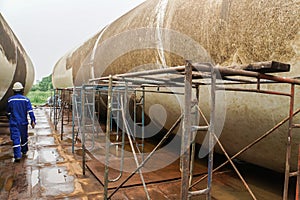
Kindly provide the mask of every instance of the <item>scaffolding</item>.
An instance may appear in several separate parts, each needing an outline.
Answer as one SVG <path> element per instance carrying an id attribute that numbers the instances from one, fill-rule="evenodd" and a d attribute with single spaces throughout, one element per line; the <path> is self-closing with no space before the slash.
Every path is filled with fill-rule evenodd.
<path id="1" fill-rule="evenodd" d="M 58 124 L 60 123 L 60 128 L 61 140 L 63 140 L 64 126 L 70 123 L 72 119 L 72 114 L 71 116 L 72 110 L 72 100 L 73 88 L 63 88 L 65 89 L 59 88 L 57 88 L 53 90 L 53 94 L 50 98 L 48 103 L 51 108 L 50 113 L 50 119 L 53 120 L 54 127 L 57 132 L 58 128 Z"/>
<path id="2" fill-rule="evenodd" d="M 95 148 L 95 139 L 101 137 L 105 137 L 105 157 L 104 188 L 104 199 L 110 199 L 134 174 L 138 173 L 143 184 L 146 196 L 150 199 L 145 181 L 143 177 L 142 168 L 170 135 L 180 122 L 182 122 L 181 155 L 180 159 L 181 179 L 181 190 L 180 195 L 181 199 L 188 199 L 195 195 L 206 195 L 207 199 L 211 199 L 212 176 L 213 172 L 230 163 L 253 199 L 257 199 L 240 173 L 232 160 L 272 133 L 286 122 L 288 122 L 284 188 L 283 195 L 283 199 L 288 199 L 289 180 L 290 176 L 298 176 L 299 172 L 290 173 L 290 166 L 292 133 L 292 129 L 300 126 L 293 123 L 293 117 L 300 112 L 300 108 L 294 112 L 295 86 L 300 84 L 299 80 L 292 78 L 287 78 L 266 74 L 268 73 L 289 71 L 289 65 L 272 61 L 268 62 L 263 62 L 242 66 L 231 66 L 227 67 L 215 66 L 208 63 L 192 63 L 188 61 L 185 66 L 181 66 L 163 69 L 152 70 L 113 75 L 106 77 L 96 78 L 89 81 L 93 84 L 84 85 L 80 88 L 75 88 L 80 92 L 80 96 L 73 91 L 73 141 L 76 136 L 74 129 L 75 125 L 74 121 L 77 121 L 78 131 L 81 135 L 83 155 L 82 163 L 83 169 L 83 174 L 85 174 L 86 160 L 85 156 L 86 150 Z M 289 97 L 289 115 L 274 127 L 237 153 L 230 157 L 216 135 L 215 132 L 216 115 L 215 117 L 216 93 L 218 90 L 229 91 L 234 91 L 285 96 Z M 183 113 L 165 135 L 147 156 L 139 160 L 138 155 L 143 154 L 144 132 L 142 128 L 142 143 L 140 144 L 136 141 L 135 137 L 137 133 L 136 127 L 144 127 L 145 123 L 144 115 L 145 93 L 149 92 L 168 93 L 164 91 L 159 91 L 159 87 L 179 87 L 184 88 L 184 106 Z M 207 174 L 198 180 L 193 180 L 193 167 L 195 151 L 195 143 L 194 139 L 198 131 L 208 131 L 209 135 L 209 143 L 208 170 Z M 111 182 L 116 182 L 122 175 L 122 167 L 124 163 L 124 149 L 125 137 L 130 145 L 134 156 L 136 167 L 125 180 L 123 180 L 115 190 L 109 194 L 108 185 Z M 210 85 L 210 119 L 206 120 L 198 105 L 199 89 L 201 85 Z M 95 113 L 99 109 L 99 100 L 96 95 L 107 95 L 107 112 L 106 129 L 100 134 L 94 122 L 99 120 L 99 113 Z M 115 146 L 117 150 L 121 150 L 120 161 L 120 172 L 119 176 L 109 180 L 110 146 Z M 126 107 L 128 103 L 128 96 L 134 97 L 134 107 L 138 105 L 142 105 L 142 119 L 138 123 L 135 117 L 138 112 L 134 109 L 134 124 L 132 128 L 127 120 L 128 115 Z M 222 151 L 227 158 L 226 162 L 214 169 L 213 168 L 214 145 L 216 142 Z M 261 84 L 290 84 L 290 93 L 265 90 L 261 89 Z M 256 85 L 256 89 L 248 89 L 236 87 L 228 87 L 218 83 L 226 81 L 234 85 L 248 84 Z M 207 178 L 207 187 L 200 190 L 193 190 L 194 185 Z M 116 137 L 113 143 L 111 140 L 113 118 L 116 123 L 117 129 Z M 206 124 L 201 126 L 196 123 L 200 116 L 205 119 Z M 195 90 L 197 99 L 192 99 L 193 87 Z M 156 75 L 168 74 L 169 78 L 162 78 Z M 141 98 L 137 99 L 136 92 L 142 92 Z M 93 143 L 87 147 L 86 137 Z M 135 148 L 134 143 L 140 148 Z M 94 108 L 98 103 L 98 109 Z M 119 127 L 122 133 L 119 133 Z M 197 113 L 201 113 L 199 117 Z"/>

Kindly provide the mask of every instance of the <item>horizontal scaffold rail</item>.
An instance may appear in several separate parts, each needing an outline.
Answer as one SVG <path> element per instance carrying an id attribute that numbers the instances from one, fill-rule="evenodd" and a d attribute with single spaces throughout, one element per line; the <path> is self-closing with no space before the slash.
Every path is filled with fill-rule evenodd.
<path id="1" fill-rule="evenodd" d="M 258 82 L 263 83 L 286 83 L 300 85 L 300 80 L 295 78 L 283 77 L 274 75 L 266 74 L 269 73 L 287 72 L 290 70 L 290 66 L 291 65 L 274 61 L 270 61 L 253 63 L 248 65 L 240 65 L 222 66 L 218 65 L 214 66 L 210 63 L 194 63 L 187 61 L 188 65 L 192 66 L 193 70 L 193 79 L 202 79 L 211 78 L 210 73 L 213 69 L 213 71 L 217 72 L 217 79 L 223 79 L 227 81 L 238 82 L 243 84 L 246 83 L 253 84 Z M 177 66 L 168 68 L 149 70 L 113 75 L 112 77 L 114 81 L 120 83 L 129 82 L 141 85 L 142 84 L 148 84 L 142 86 L 162 86 L 171 85 L 181 87 L 183 87 L 183 78 L 185 66 Z M 88 80 L 91 82 L 99 82 L 106 83 L 110 77 L 107 76 L 105 77 L 96 78 Z M 246 80 L 240 79 L 231 79 L 232 76 L 246 77 L 251 78 L 256 78 L 257 81 Z M 204 83 L 194 82 L 193 80 L 193 84 L 202 84 Z M 263 82 L 260 80 L 267 80 L 272 82 Z M 166 75 L 168 73 L 168 78 L 165 76 L 156 76 L 159 75 Z M 174 74 L 171 77 L 170 74 Z"/>

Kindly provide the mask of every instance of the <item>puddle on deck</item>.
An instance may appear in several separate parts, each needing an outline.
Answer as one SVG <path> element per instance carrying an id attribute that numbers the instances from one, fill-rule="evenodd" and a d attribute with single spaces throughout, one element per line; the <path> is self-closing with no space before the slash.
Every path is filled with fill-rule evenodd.
<path id="1" fill-rule="evenodd" d="M 32 170 L 31 173 L 31 186 L 32 188 L 38 185 L 40 179 L 39 178 L 39 170 L 35 169 L 37 170 Z"/>
<path id="2" fill-rule="evenodd" d="M 73 192 L 74 190 L 74 178 L 73 176 L 69 176 L 66 167 L 51 167 L 47 168 L 44 168 L 40 169 L 40 173 L 39 180 L 41 181 L 41 185 L 44 189 L 46 194 L 44 195 L 51 195 L 68 194 Z M 34 177 L 31 177 L 36 179 L 39 176 L 34 175 Z"/>
<path id="3" fill-rule="evenodd" d="M 45 137 L 42 136 L 38 137 L 36 142 L 35 145 L 47 146 L 48 145 L 55 145 L 55 142 L 53 137 Z"/>
<path id="4" fill-rule="evenodd" d="M 42 163 L 54 163 L 63 161 L 64 159 L 58 154 L 57 149 L 53 148 L 49 148 L 45 149 L 40 149 L 42 150 L 38 151 L 39 161 Z"/>
<path id="5" fill-rule="evenodd" d="M 36 135 L 40 136 L 47 135 L 51 135 L 52 133 L 51 128 L 49 127 L 46 127 L 42 128 L 37 128 L 35 129 Z"/>

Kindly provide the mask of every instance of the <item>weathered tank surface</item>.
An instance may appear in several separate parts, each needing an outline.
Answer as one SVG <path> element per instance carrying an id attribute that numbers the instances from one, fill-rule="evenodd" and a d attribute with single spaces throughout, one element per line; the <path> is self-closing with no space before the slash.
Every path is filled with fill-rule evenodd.
<path id="1" fill-rule="evenodd" d="M 5 107 L 7 102 L 8 97 L 10 97 L 13 93 L 12 89 L 12 85 L 17 81 L 21 82 L 24 86 L 24 93 L 27 94 L 32 86 L 34 79 L 34 68 L 32 62 L 19 41 L 1 14 L 0 15 L 0 36 L 1 34 L 0 41 L 0 71 L 1 69 L 0 78 L 0 112 L 5 111 Z"/>
<path id="2" fill-rule="evenodd" d="M 62 58 L 55 66 L 53 72 L 53 85 L 58 88 L 67 86 L 61 84 L 64 79 L 68 80 L 69 86 L 80 85 L 90 78 L 98 77 L 144 69 L 160 68 L 184 65 L 186 60 L 191 60 L 195 62 L 208 62 L 225 66 L 273 60 L 291 65 L 291 71 L 280 76 L 299 77 L 300 69 L 300 0 L 272 0 L 268 1 L 254 0 L 162 0 L 148 0 L 110 24 L 85 43 Z M 229 154 L 233 154 L 270 129 L 288 115 L 289 101 L 288 97 L 277 97 L 269 95 L 229 92 L 226 96 L 226 119 L 222 131 L 221 140 Z M 278 171 L 283 171 L 285 166 L 285 157 L 287 126 L 284 126 L 252 148 L 243 153 L 239 158 L 258 165 Z M 182 97 L 161 97 L 161 94 L 147 94 L 147 110 L 153 103 L 163 105 L 167 114 L 166 124 L 162 124 L 165 128 L 169 128 L 179 116 L 181 111 L 178 101 L 182 101 Z M 293 142 L 292 151 L 292 169 L 296 169 L 297 153 L 297 145 Z M 289 92 L 289 87 L 285 85 L 268 85 L 267 88 Z M 207 99 L 202 97 L 202 108 L 207 117 L 209 112 Z M 207 90 L 204 89 L 199 96 L 207 96 Z M 295 106 L 299 107 L 300 101 L 296 98 Z M 197 140 L 200 144 L 204 138 L 199 136 Z M 156 120 L 158 123 L 165 120 Z"/>

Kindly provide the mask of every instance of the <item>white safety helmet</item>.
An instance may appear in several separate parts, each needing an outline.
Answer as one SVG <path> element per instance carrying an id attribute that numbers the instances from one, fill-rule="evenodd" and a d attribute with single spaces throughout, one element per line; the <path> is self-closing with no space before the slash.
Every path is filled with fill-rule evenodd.
<path id="1" fill-rule="evenodd" d="M 15 82 L 13 86 L 13 90 L 16 91 L 20 91 L 24 88 L 22 84 L 23 83 L 17 82 Z"/>

